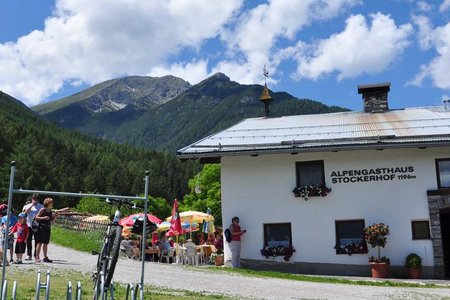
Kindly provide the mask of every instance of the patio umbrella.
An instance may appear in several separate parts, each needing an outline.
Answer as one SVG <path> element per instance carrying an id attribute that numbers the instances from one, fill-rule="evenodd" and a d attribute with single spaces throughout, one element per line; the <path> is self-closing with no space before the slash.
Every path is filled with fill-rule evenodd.
<path id="1" fill-rule="evenodd" d="M 183 230 L 188 230 L 189 228 L 194 229 L 199 229 L 199 224 L 197 223 L 182 222 L 181 225 Z M 159 232 L 166 231 L 168 231 L 170 228 L 171 223 L 167 221 L 166 221 L 157 225 L 158 229 Z"/>
<path id="2" fill-rule="evenodd" d="M 198 223 L 196 227 L 184 228 L 183 227 L 181 234 L 185 234 L 195 232 L 199 230 Z M 165 233 L 165 236 L 170 236 L 181 235 L 179 234 L 178 234 L 171 229 Z"/>
<path id="3" fill-rule="evenodd" d="M 139 213 L 137 214 L 133 214 L 119 220 L 119 225 L 124 226 L 133 226 L 134 222 L 139 219 L 139 220 L 143 221 L 144 219 L 144 215 L 143 213 Z M 162 222 L 160 219 L 153 215 L 149 214 L 147 214 L 148 220 L 153 223 L 156 224 L 158 224 Z"/>
<path id="4" fill-rule="evenodd" d="M 214 233 L 215 231 L 214 225 L 214 221 L 204 221 L 202 231 L 206 234 L 210 233 Z M 211 212 L 209 208 L 207 210 L 207 214 L 210 215 L 211 215 Z"/>
<path id="5" fill-rule="evenodd" d="M 193 222 L 200 223 L 212 221 L 214 221 L 214 217 L 205 213 L 197 211 L 185 211 L 185 212 L 178 213 L 180 217 L 182 222 L 186 222 L 193 223 Z M 168 217 L 167 219 L 166 217 L 166 221 L 171 221 L 172 217 Z"/>
<path id="6" fill-rule="evenodd" d="M 110 222 L 110 220 L 108 216 L 102 215 L 93 215 L 95 216 L 88 217 L 84 219 L 83 220 L 83 221 L 90 222 L 97 222 L 106 223 Z"/>

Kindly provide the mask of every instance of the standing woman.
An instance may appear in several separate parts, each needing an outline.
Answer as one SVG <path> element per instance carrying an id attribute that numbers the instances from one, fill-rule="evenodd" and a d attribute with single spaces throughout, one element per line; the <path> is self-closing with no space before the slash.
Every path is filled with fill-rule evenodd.
<path id="1" fill-rule="evenodd" d="M 53 203 L 53 198 L 46 198 L 43 203 L 43 207 L 38 213 L 35 218 L 39 222 L 39 226 L 36 238 L 37 245 L 36 246 L 36 257 L 35 262 L 41 262 L 40 257 L 41 248 L 42 248 L 44 257 L 43 262 L 51 263 L 52 261 L 47 257 L 48 244 L 50 239 L 51 229 L 51 222 L 55 219 L 56 215 L 53 215 L 52 211 Z"/>

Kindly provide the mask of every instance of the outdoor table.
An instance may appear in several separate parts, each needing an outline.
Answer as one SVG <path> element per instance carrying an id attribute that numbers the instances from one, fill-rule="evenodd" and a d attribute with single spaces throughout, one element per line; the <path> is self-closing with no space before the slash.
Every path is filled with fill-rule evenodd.
<path id="1" fill-rule="evenodd" d="M 158 258 L 160 255 L 160 249 L 157 247 L 152 247 L 145 249 L 145 251 L 146 256 L 147 254 L 152 255 L 152 260 L 155 261 L 155 254 L 156 254 Z"/>
<path id="2" fill-rule="evenodd" d="M 199 252 L 203 252 L 204 260 L 206 262 L 208 262 L 211 254 L 217 252 L 217 250 L 215 246 L 214 245 L 204 244 L 202 245 L 197 246 L 197 251 Z"/>

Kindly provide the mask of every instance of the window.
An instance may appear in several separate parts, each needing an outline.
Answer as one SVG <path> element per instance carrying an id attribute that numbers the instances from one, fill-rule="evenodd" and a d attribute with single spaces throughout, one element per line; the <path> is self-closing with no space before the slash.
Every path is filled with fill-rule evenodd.
<path id="1" fill-rule="evenodd" d="M 264 224 L 264 245 L 267 247 L 276 247 L 280 246 L 287 247 L 292 247 L 291 223 L 277 223 L 275 224 Z"/>
<path id="2" fill-rule="evenodd" d="M 436 159 L 436 167 L 437 179 L 438 187 L 439 189 L 444 188 L 450 188 L 450 158 L 446 159 Z"/>
<path id="3" fill-rule="evenodd" d="M 315 185 L 325 185 L 324 164 L 323 160 L 319 161 L 315 161 L 297 162 L 296 165 L 297 187 Z"/>
<path id="4" fill-rule="evenodd" d="M 431 238 L 430 234 L 430 230 L 429 221 L 413 221 L 411 222 L 412 228 L 412 238 L 413 240 L 424 239 L 429 239 Z"/>
<path id="5" fill-rule="evenodd" d="M 365 228 L 364 220 L 346 220 L 344 221 L 335 221 L 336 233 L 336 254 L 357 254 L 368 253 L 367 245 L 364 238 L 364 226 Z"/>

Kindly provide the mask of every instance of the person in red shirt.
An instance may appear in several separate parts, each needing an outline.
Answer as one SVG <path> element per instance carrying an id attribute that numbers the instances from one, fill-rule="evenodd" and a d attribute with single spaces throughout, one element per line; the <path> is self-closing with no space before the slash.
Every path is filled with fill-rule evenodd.
<path id="1" fill-rule="evenodd" d="M 27 214 L 23 213 L 18 214 L 19 220 L 12 228 L 9 235 L 12 236 L 16 233 L 17 233 L 17 239 L 15 248 L 16 258 L 16 264 L 22 264 L 22 258 L 26 248 L 26 243 L 29 233 L 29 229 L 26 223 L 26 215 Z"/>
<path id="2" fill-rule="evenodd" d="M 241 230 L 241 228 L 239 225 L 239 218 L 235 216 L 235 217 L 232 218 L 232 223 L 229 228 L 231 232 L 232 238 L 230 243 L 229 244 L 232 255 L 232 267 L 235 268 L 240 268 L 240 264 L 241 242 L 241 236 L 246 233 L 246 230 Z"/>

